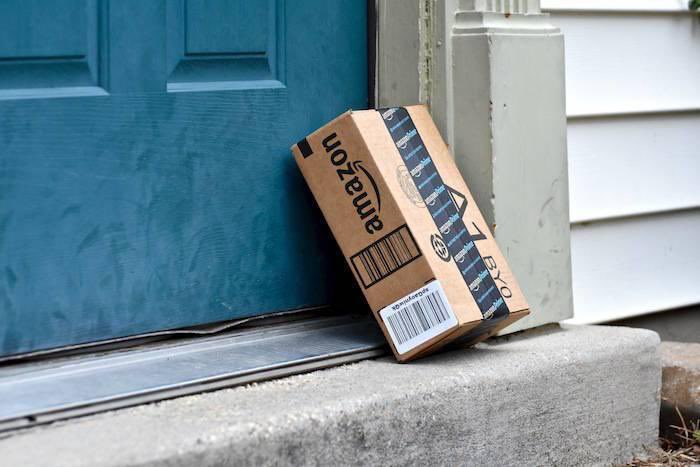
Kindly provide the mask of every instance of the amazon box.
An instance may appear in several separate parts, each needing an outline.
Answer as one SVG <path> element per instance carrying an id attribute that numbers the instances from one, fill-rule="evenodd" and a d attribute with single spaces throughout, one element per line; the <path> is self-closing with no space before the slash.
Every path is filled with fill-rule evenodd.
<path id="1" fill-rule="evenodd" d="M 397 359 L 402 362 L 426 355 L 448 343 L 472 344 L 481 341 L 529 313 L 527 302 L 425 106 L 413 106 L 378 110 L 348 111 L 293 146 L 291 151 Z"/>

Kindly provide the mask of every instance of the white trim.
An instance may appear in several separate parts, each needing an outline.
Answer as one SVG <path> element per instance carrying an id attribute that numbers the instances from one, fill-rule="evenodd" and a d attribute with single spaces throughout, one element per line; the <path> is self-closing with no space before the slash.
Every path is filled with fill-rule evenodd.
<path id="1" fill-rule="evenodd" d="M 556 28 L 549 23 L 549 15 L 540 12 L 539 0 L 513 0 L 506 2 L 495 0 L 462 0 L 456 13 L 452 31 L 453 35 L 482 34 L 487 32 L 496 33 L 500 32 L 519 35 L 524 34 L 543 34 L 547 31 L 552 32 L 559 32 Z"/>
<path id="2" fill-rule="evenodd" d="M 700 102 L 697 103 L 684 104 L 675 106 L 671 105 L 660 107 L 655 107 L 644 104 L 637 104 L 633 106 L 628 106 L 623 109 L 618 108 L 614 108 L 595 110 L 579 110 L 566 113 L 569 120 L 597 118 L 609 118 L 635 116 L 653 115 L 660 114 L 687 113 L 691 113 L 700 112 Z"/>
<path id="3" fill-rule="evenodd" d="M 501 0 L 460 0 L 459 5 L 459 11 L 487 12 L 493 12 L 502 14 L 506 13 L 527 15 L 540 13 L 540 0 L 510 0 L 505 2 Z"/>
<path id="4" fill-rule="evenodd" d="M 489 33 L 502 33 L 520 35 L 531 34 L 540 35 L 545 31 L 552 33 L 556 33 L 560 30 L 549 23 L 549 16 L 544 14 L 536 15 L 516 15 L 506 16 L 500 13 L 482 12 L 461 12 L 457 16 L 455 25 L 452 32 L 456 35 Z"/>
<path id="5" fill-rule="evenodd" d="M 680 301 L 668 302 L 664 307 L 651 307 L 647 310 L 642 310 L 631 312 L 629 311 L 615 312 L 616 311 L 608 312 L 604 318 L 598 317 L 592 317 L 588 316 L 576 317 L 563 321 L 562 324 L 586 325 L 587 324 L 598 324 L 607 323 L 624 319 L 648 315 L 661 312 L 694 306 L 700 304 L 700 302 L 693 300 L 678 300 Z"/>
<path id="6" fill-rule="evenodd" d="M 591 216 L 587 217 L 584 216 L 576 218 L 572 218 L 571 223 L 572 227 L 579 225 L 588 225 L 593 223 L 629 219 L 640 217 L 678 213 L 686 211 L 690 211 L 700 209 L 700 204 L 696 203 L 689 203 L 686 205 L 682 205 L 666 208 L 650 209 L 646 210 L 642 209 L 616 214 Z"/>
<path id="7" fill-rule="evenodd" d="M 460 3 L 450 34 L 452 49 L 443 74 L 453 74 L 452 84 L 446 94 L 453 103 L 453 109 L 447 117 L 453 127 L 452 150 L 457 163 L 488 224 L 495 226 L 494 235 L 534 313 L 506 329 L 505 333 L 559 321 L 572 317 L 568 185 L 564 88 L 564 59 L 563 38 L 557 27 L 551 24 L 549 14 L 540 14 L 537 2 L 519 3 L 513 13 L 507 13 L 513 2 L 473 1 Z"/>
<path id="8" fill-rule="evenodd" d="M 378 4 L 377 105 L 381 107 L 423 102 L 428 104 L 435 122 L 448 144 L 488 223 L 497 226 L 495 236 L 535 313 L 508 328 L 506 333 L 572 317 L 568 191 L 566 157 L 566 124 L 564 98 L 564 59 L 562 34 L 550 23 L 549 15 L 540 13 L 538 0 L 380 0 Z M 532 108 L 539 108 L 537 119 L 532 117 Z M 432 30 L 436 36 L 427 39 L 424 34 Z"/>
<path id="9" fill-rule="evenodd" d="M 680 13 L 695 14 L 688 9 L 687 2 L 680 0 L 541 0 L 542 10 L 550 12 L 580 12 L 584 13 L 607 12 L 636 13 Z"/>

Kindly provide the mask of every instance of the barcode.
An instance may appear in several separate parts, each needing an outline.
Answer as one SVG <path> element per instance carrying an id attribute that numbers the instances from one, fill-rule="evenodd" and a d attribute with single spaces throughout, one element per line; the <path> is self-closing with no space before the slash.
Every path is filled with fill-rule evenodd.
<path id="1" fill-rule="evenodd" d="M 420 251 L 407 226 L 403 225 L 351 257 L 351 262 L 364 287 L 370 287 L 420 256 Z"/>
<path id="2" fill-rule="evenodd" d="M 398 353 L 403 353 L 438 335 L 458 324 L 439 281 L 434 281 L 424 287 L 410 294 L 382 310 L 380 314 L 387 328 Z"/>
<path id="3" fill-rule="evenodd" d="M 439 295 L 432 293 L 409 305 L 388 317 L 389 324 L 396 332 L 398 344 L 402 344 L 411 339 L 425 332 L 448 319 L 447 311 Z"/>

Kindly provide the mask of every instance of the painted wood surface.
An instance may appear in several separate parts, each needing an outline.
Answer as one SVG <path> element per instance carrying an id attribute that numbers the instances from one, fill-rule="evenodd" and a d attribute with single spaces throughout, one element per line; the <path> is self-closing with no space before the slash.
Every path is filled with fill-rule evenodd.
<path id="1" fill-rule="evenodd" d="M 542 6 L 552 14 L 552 22 L 563 30 L 566 44 L 569 173 L 572 229 L 572 258 L 574 305 L 574 322 L 594 323 L 700 303 L 700 246 L 700 188 L 697 182 L 700 171 L 700 151 L 696 142 L 700 120 L 700 88 L 694 84 L 700 72 L 700 30 L 697 26 L 697 16 L 688 12 L 686 3 L 673 0 L 644 0 L 639 2 L 583 0 L 546 0 Z"/>
<path id="2" fill-rule="evenodd" d="M 366 21 L 365 2 L 349 1 L 327 3 L 319 0 L 247 2 L 164 1 L 69 1 L 7 0 L 0 21 L 0 354 L 8 354 L 249 316 L 274 311 L 324 305 L 340 298 L 338 275 L 346 274 L 334 242 L 314 206 L 289 152 L 289 145 L 344 110 L 367 106 Z"/>
<path id="3" fill-rule="evenodd" d="M 573 323 L 589 323 L 606 321 L 700 303 L 700 246 L 698 242 L 700 231 L 700 209 L 679 212 L 660 214 L 581 225 L 575 225 L 572 229 L 572 257 L 575 311 Z"/>
<path id="4" fill-rule="evenodd" d="M 506 328 L 505 333 L 559 321 L 572 317 L 571 273 L 567 168 L 564 75 L 564 39 L 540 17 L 511 13 L 512 30 L 493 28 L 488 19 L 496 15 L 464 10 L 455 16 L 455 24 L 447 30 L 451 35 L 451 54 L 443 62 L 452 81 L 434 79 L 434 84 L 449 89 L 443 94 L 452 105 L 435 105 L 433 112 L 449 112 L 442 122 L 451 121 L 453 130 L 442 128 L 448 138 L 452 130 L 450 147 L 458 166 L 520 285 L 533 311 L 531 315 Z M 495 9 L 502 7 L 491 2 L 461 2 L 459 6 Z"/>
<path id="5" fill-rule="evenodd" d="M 610 218 L 700 207 L 700 187 L 697 182 L 700 175 L 700 152 L 697 139 L 700 128 L 700 113 L 682 113 L 678 114 L 656 114 L 594 119 L 576 119 L 570 122 L 568 127 L 571 222 L 593 221 Z"/>
<path id="6" fill-rule="evenodd" d="M 688 13 L 688 2 L 684 0 L 637 0 L 633 1 L 625 0 L 541 0 L 541 7 L 544 11 L 555 12 L 567 11 L 586 12 L 604 11 L 605 12 L 649 12 L 653 13 L 664 12 L 673 12 Z"/>
<path id="7" fill-rule="evenodd" d="M 614 13 L 597 11 L 581 13 L 553 13 L 553 21 L 564 32 L 566 43 L 567 111 L 569 117 L 700 109 L 700 88 L 696 85 L 700 70 L 700 32 L 696 14 L 639 13 Z"/>

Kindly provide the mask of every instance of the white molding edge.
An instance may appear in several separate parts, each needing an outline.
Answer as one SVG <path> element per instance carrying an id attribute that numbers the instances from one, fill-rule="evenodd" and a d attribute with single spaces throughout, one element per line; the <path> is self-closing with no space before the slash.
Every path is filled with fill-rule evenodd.
<path id="1" fill-rule="evenodd" d="M 515 14 L 525 15 L 532 14 L 540 14 L 540 0 L 459 0 L 459 10 L 457 10 L 457 14 L 470 11 Z"/>
<path id="2" fill-rule="evenodd" d="M 677 13 L 696 14 L 688 9 L 687 1 L 679 0 L 637 0 L 633 1 L 627 0 L 542 0 L 542 10 L 555 13 L 565 12 L 580 13 Z"/>
<path id="3" fill-rule="evenodd" d="M 381 107 L 423 102 L 430 106 L 432 116 L 447 142 L 487 221 L 497 225 L 495 235 L 533 309 L 533 314 L 508 329 L 506 333 L 570 318 L 573 314 L 571 273 L 564 75 L 563 38 L 558 28 L 551 24 L 549 15 L 541 13 L 538 0 L 382 0 L 378 2 L 377 105 Z"/>
<path id="4" fill-rule="evenodd" d="M 627 117 L 632 116 L 640 116 L 664 114 L 689 113 L 700 113 L 700 102 L 675 106 L 655 107 L 650 107 L 643 105 L 639 105 L 635 107 L 628 107 L 624 109 L 606 109 L 594 111 L 572 111 L 567 113 L 567 119 L 572 120 L 585 119 Z"/>
<path id="5" fill-rule="evenodd" d="M 580 317 L 576 317 L 563 321 L 562 324 L 573 325 L 585 325 L 602 324 L 629 318 L 634 318 L 666 311 L 695 306 L 699 304 L 696 300 L 680 300 L 669 303 L 663 307 L 654 306 L 644 310 L 636 310 L 627 312 L 607 313 L 604 319 Z"/>
<path id="6" fill-rule="evenodd" d="M 534 313 L 508 328 L 506 333 L 563 320 L 573 316 L 566 128 L 563 36 L 546 13 L 541 13 L 538 0 L 530 1 L 461 0 L 454 16 L 454 25 L 449 33 L 452 46 L 450 66 L 444 73 L 453 75 L 451 88 L 446 91 L 453 104 L 453 111 L 447 118 L 453 127 L 452 147 L 455 159 L 486 219 L 494 228 L 494 234 Z"/>
<path id="7" fill-rule="evenodd" d="M 549 22 L 549 15 L 540 11 L 539 0 L 508 0 L 504 2 L 499 0 L 460 0 L 455 16 L 455 21 L 452 31 L 453 35 L 489 32 L 494 33 L 501 32 L 505 33 L 526 34 L 530 33 L 539 34 L 545 31 L 557 33 L 558 29 Z"/>
<path id="8" fill-rule="evenodd" d="M 571 225 L 587 225 L 595 223 L 633 218 L 650 216 L 664 214 L 669 214 L 686 211 L 690 211 L 700 209 L 700 204 L 696 203 L 690 203 L 666 208 L 641 210 L 637 210 L 616 214 L 602 215 L 594 217 L 575 217 L 571 219 Z"/>

